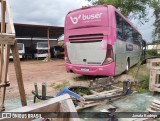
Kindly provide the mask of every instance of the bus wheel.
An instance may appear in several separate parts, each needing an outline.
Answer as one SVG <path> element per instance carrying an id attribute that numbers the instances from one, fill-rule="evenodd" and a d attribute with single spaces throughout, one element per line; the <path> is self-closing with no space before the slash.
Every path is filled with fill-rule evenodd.
<path id="1" fill-rule="evenodd" d="M 129 71 L 130 63 L 129 64 L 129 59 L 127 59 L 126 65 L 125 69 L 126 67 L 125 72 L 125 73 Z"/>

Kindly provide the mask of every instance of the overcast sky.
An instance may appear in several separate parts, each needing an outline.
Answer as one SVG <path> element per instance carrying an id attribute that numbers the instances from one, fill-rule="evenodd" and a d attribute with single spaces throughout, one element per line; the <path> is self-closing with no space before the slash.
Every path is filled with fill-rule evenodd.
<path id="1" fill-rule="evenodd" d="M 19 23 L 36 24 L 40 24 L 58 26 L 64 26 L 64 20 L 67 13 L 71 10 L 73 10 L 79 8 L 83 5 L 87 4 L 88 3 L 84 0 L 9 0 L 10 2 L 12 13 L 13 19 L 15 23 Z M 150 20 L 149 22 L 144 24 L 145 25 L 139 24 L 139 21 L 132 20 L 132 21 L 136 27 L 137 26 L 141 33 L 142 33 L 143 37 L 147 42 L 151 42 L 152 38 L 152 33 L 153 27 L 152 25 L 154 21 L 154 17 L 152 17 L 153 10 L 149 10 L 149 16 Z"/>

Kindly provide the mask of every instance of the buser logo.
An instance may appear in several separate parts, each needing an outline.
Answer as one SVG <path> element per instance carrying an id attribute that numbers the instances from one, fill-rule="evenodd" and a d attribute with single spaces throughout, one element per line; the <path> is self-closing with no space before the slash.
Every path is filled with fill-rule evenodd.
<path id="1" fill-rule="evenodd" d="M 79 20 L 81 17 L 81 15 L 80 15 L 77 17 L 72 18 L 70 15 L 70 18 L 73 24 L 77 24 Z"/>
<path id="2" fill-rule="evenodd" d="M 101 18 L 103 13 L 95 13 L 97 14 L 84 15 L 86 14 L 80 15 L 78 17 L 74 17 L 70 16 L 70 18 L 73 24 L 77 24 L 81 18 L 81 16 L 83 21 L 87 20 L 100 19 Z"/>

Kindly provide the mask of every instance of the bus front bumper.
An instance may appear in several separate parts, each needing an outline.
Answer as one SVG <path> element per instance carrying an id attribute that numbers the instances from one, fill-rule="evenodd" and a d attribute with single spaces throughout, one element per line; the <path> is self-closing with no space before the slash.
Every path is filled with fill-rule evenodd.
<path id="1" fill-rule="evenodd" d="M 78 74 L 86 75 L 99 76 L 114 76 L 115 74 L 115 62 L 112 62 L 112 63 L 105 65 L 99 66 L 95 66 L 77 65 L 66 63 L 66 68 L 67 72 L 72 72 Z"/>

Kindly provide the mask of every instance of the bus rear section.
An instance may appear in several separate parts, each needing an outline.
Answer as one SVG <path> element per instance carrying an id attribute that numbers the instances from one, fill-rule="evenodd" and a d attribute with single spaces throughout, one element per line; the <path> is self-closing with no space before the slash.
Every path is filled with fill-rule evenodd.
<path id="1" fill-rule="evenodd" d="M 108 36 L 110 32 L 113 28 L 109 26 L 109 22 L 108 7 L 104 6 L 99 6 L 95 7 L 91 7 L 79 9 L 71 12 L 66 16 L 65 27 L 65 54 L 66 66 L 67 72 L 71 72 L 84 75 L 94 75 L 113 76 L 115 72 L 114 67 L 115 69 L 115 64 L 113 54 L 113 49 L 112 45 L 114 40 L 112 40 L 108 41 Z"/>

